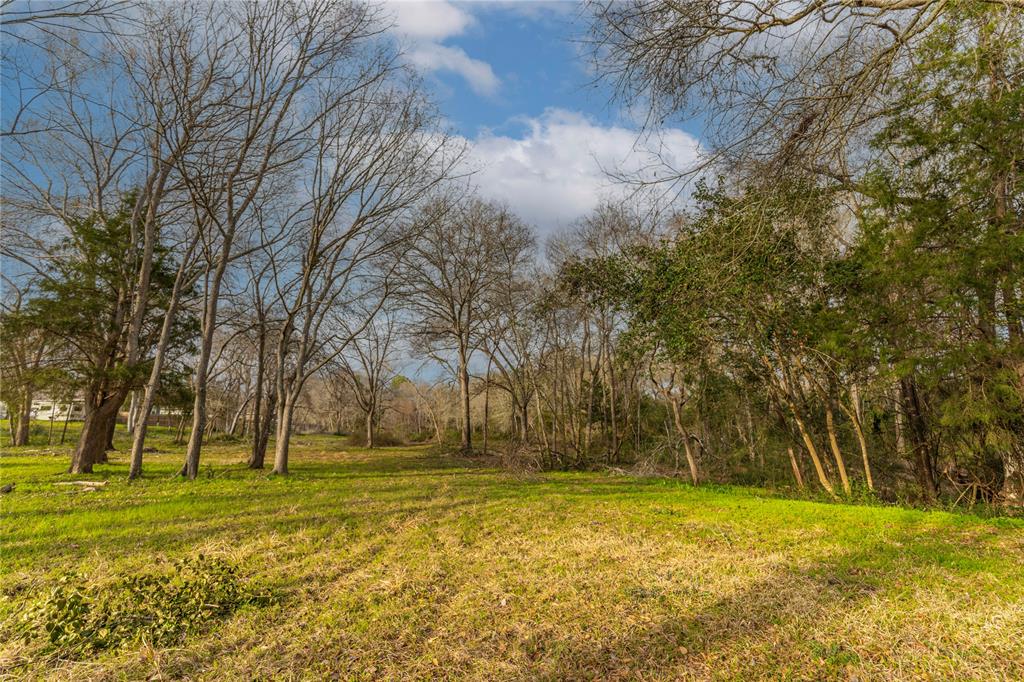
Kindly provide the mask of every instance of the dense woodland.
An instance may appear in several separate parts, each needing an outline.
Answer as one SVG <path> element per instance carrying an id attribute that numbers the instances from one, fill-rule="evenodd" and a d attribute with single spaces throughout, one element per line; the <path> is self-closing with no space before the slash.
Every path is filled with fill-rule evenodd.
<path id="1" fill-rule="evenodd" d="M 144 475 L 149 418 L 158 406 L 188 445 L 180 474 L 195 479 L 210 439 L 245 439 L 252 467 L 288 474 L 290 438 L 306 430 L 345 433 L 360 445 L 424 442 L 495 457 L 514 467 L 583 468 L 606 466 L 672 473 L 691 481 L 798 487 L 828 495 L 919 502 L 1022 504 L 1024 486 L 1024 6 L 1014 0 L 823 2 L 596 1 L 583 6 L 590 32 L 580 38 L 603 88 L 646 120 L 646 137 L 669 121 L 701 116 L 708 134 L 698 165 L 615 176 L 620 189 L 571 229 L 543 238 L 515 212 L 476 193 L 463 139 L 447 130 L 421 81 L 386 32 L 388 16 L 379 4 L 277 1 L 254 3 L 72 3 L 82 16 L 4 15 L 2 397 L 10 416 L 11 445 L 44 443 L 53 436 L 30 428 L 32 397 L 85 400 L 84 422 L 69 467 L 87 473 L 104 460 L 119 413 L 129 415 L 131 478 Z"/>

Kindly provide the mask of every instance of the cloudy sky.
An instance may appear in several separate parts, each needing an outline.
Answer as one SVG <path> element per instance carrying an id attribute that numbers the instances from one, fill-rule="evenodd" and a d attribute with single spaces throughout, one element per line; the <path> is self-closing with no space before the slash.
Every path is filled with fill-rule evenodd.
<path id="1" fill-rule="evenodd" d="M 407 59 L 422 70 L 452 128 L 470 143 L 478 188 L 486 196 L 505 201 L 545 235 L 567 225 L 617 190 L 606 171 L 616 169 L 636 170 L 650 165 L 655 147 L 678 168 L 687 164 L 696 154 L 699 130 L 669 129 L 655 141 L 638 139 L 637 126 L 622 112 L 609 104 L 608 91 L 595 85 L 578 43 L 584 29 L 578 4 L 572 2 L 407 0 L 386 2 L 386 10 L 391 13 Z"/>

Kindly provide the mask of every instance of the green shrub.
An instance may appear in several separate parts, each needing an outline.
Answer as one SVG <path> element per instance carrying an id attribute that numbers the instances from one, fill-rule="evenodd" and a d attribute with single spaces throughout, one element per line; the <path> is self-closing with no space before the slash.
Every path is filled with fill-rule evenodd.
<path id="1" fill-rule="evenodd" d="M 139 639 L 157 646 L 168 646 L 179 642 L 188 635 L 201 630 L 213 620 L 224 617 L 244 606 L 265 606 L 275 601 L 268 591 L 243 583 L 235 567 L 223 559 L 199 555 L 172 563 L 169 571 L 132 575 L 105 586 L 87 585 L 76 575 L 63 575 L 48 594 L 29 606 L 22 617 L 22 634 L 29 639 L 45 635 L 48 649 L 68 657 L 83 657 Z"/>

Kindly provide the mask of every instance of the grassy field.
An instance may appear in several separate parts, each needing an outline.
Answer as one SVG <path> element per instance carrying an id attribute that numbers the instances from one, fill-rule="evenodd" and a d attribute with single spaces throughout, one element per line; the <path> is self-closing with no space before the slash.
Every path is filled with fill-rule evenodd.
<path id="1" fill-rule="evenodd" d="M 190 483 L 172 478 L 182 455 L 164 436 L 147 460 L 146 479 L 129 485 L 123 453 L 85 478 L 110 480 L 95 492 L 54 485 L 68 479 L 66 449 L 33 448 L 2 454 L 0 479 L 18 486 L 2 499 L 2 578 L 0 675 L 20 679 L 472 679 L 476 680 L 875 679 L 1024 679 L 1024 521 L 780 499 L 754 490 L 692 487 L 671 481 L 588 473 L 519 475 L 416 448 L 364 451 L 329 437 L 296 437 L 291 477 L 277 478 L 245 469 L 241 445 L 211 445 L 199 480 Z M 161 570 L 166 560 L 202 554 L 232 561 L 244 580 L 272 592 L 274 604 L 241 608 L 168 647 L 134 641 L 76 661 L 46 648 L 40 639 L 18 635 L 19 617 L 66 573 L 75 571 L 87 585 L 112 584 L 125 576 Z"/>

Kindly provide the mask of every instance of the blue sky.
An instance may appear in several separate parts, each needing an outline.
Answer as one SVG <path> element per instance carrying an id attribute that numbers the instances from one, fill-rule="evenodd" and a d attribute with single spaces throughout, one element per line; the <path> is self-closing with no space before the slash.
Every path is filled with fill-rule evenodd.
<path id="1" fill-rule="evenodd" d="M 607 170 L 650 167 L 652 145 L 677 168 L 692 161 L 698 150 L 697 131 L 671 127 L 653 140 L 639 140 L 637 127 L 630 117 L 609 102 L 608 90 L 595 84 L 578 42 L 586 30 L 578 4 L 572 2 L 407 0 L 385 2 L 385 10 L 392 14 L 408 60 L 420 69 L 451 127 L 469 142 L 480 194 L 506 202 L 544 235 L 566 227 L 605 197 L 612 197 L 624 190 L 609 180 Z"/>
<path id="2" fill-rule="evenodd" d="M 504 202 L 538 230 L 542 237 L 565 228 L 605 199 L 624 195 L 625 189 L 611 180 L 608 171 L 648 171 L 663 160 L 676 170 L 693 162 L 699 150 L 699 129 L 685 126 L 664 130 L 654 139 L 640 139 L 635 121 L 611 102 L 607 88 L 597 85 L 579 41 L 586 35 L 586 20 L 578 2 L 523 0 L 461 2 L 457 0 L 372 0 L 395 22 L 392 32 L 402 45 L 405 58 L 419 69 L 451 129 L 465 139 L 477 189 L 482 196 Z"/>
<path id="3" fill-rule="evenodd" d="M 443 59 L 431 59 L 426 54 L 417 61 L 427 70 L 437 98 L 458 131 L 471 136 L 481 128 L 491 128 L 498 132 L 509 132 L 517 117 L 542 115 L 548 107 L 586 112 L 596 120 L 611 122 L 615 117 L 604 89 L 595 89 L 584 59 L 580 58 L 578 41 L 583 29 L 577 4 L 570 2 L 537 2 L 525 0 L 516 3 L 482 2 L 449 3 L 436 0 L 402 0 L 389 3 L 389 10 L 395 13 L 401 30 L 413 32 L 406 49 L 416 57 L 422 49 L 415 33 L 438 36 L 432 42 L 443 48 L 459 50 L 494 76 L 492 80 L 455 61 L 445 68 Z"/>

